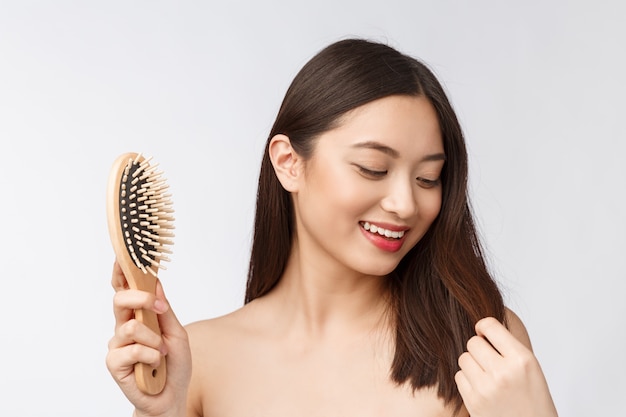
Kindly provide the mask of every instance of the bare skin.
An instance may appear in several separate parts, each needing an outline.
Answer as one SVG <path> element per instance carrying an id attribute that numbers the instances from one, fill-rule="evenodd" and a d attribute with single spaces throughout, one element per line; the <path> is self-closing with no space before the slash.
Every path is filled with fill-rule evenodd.
<path id="1" fill-rule="evenodd" d="M 194 323 L 187 326 L 194 363 L 188 407 L 188 416 L 302 416 L 306 417 L 355 415 L 364 416 L 393 416 L 448 417 L 453 415 L 453 408 L 445 404 L 431 388 L 413 393 L 408 386 L 399 386 L 390 380 L 389 373 L 393 353 L 384 315 L 366 314 L 359 320 L 338 321 L 320 326 L 307 324 L 295 302 L 291 303 L 282 295 L 288 291 L 279 288 L 271 295 L 255 301 L 235 312 L 220 318 Z M 530 351 L 530 341 L 523 325 L 516 315 L 509 311 L 508 318 L 515 336 Z M 469 416 L 464 407 L 457 416 Z"/>
<path id="2" fill-rule="evenodd" d="M 312 158 L 304 162 L 290 145 L 289 138 L 279 134 L 271 140 L 269 149 L 276 176 L 293 198 L 296 226 L 287 266 L 275 288 L 236 311 L 222 317 L 181 326 L 170 308 L 160 285 L 156 296 L 129 289 L 118 265 L 113 270 L 115 329 L 107 358 L 108 369 L 136 409 L 136 416 L 241 417 L 322 416 L 451 417 L 454 411 L 429 388 L 413 393 L 409 387 L 397 385 L 388 377 L 395 349 L 385 280 L 411 248 L 420 240 L 440 211 L 441 191 L 438 180 L 444 161 L 442 140 L 435 111 L 425 98 L 393 96 L 367 104 L 350 113 L 339 126 L 321 135 Z M 459 357 L 459 370 L 455 379 L 465 405 L 459 417 L 553 417 L 557 416 L 543 374 L 532 352 L 527 332 L 518 317 L 508 311 L 509 330 L 494 319 L 483 319 L 476 324 L 477 337 L 468 340 L 467 352 Z M 162 352 L 167 354 L 168 378 L 163 393 L 149 397 L 136 390 L 132 366 L 138 362 L 156 364 Z M 162 339 L 131 318 L 133 308 L 151 308 L 159 314 Z M 365 224 L 397 234 L 385 238 Z"/>
<path id="3" fill-rule="evenodd" d="M 177 321 L 160 287 L 156 295 L 129 290 L 119 267 L 115 263 L 112 281 L 115 288 L 116 334 L 111 341 L 107 363 L 112 374 L 131 402 L 137 407 L 136 416 L 254 416 L 259 415 L 284 416 L 338 416 L 342 415 L 443 417 L 452 416 L 452 409 L 441 401 L 431 389 L 413 393 L 406 387 L 399 387 L 388 379 L 388 371 L 392 354 L 388 337 L 381 332 L 384 319 L 377 320 L 373 314 L 363 321 L 359 332 L 352 327 L 342 335 L 340 327 L 326 332 L 299 327 L 278 296 L 273 295 L 259 299 L 226 316 L 194 323 L 184 327 Z M 511 380 L 532 380 L 522 386 L 540 391 L 531 397 L 550 402 L 541 406 L 549 412 L 533 414 L 507 414 L 523 416 L 557 416 L 541 375 L 535 375 L 541 369 L 533 356 L 528 335 L 522 323 L 514 313 L 507 311 L 510 333 L 502 327 L 510 342 L 518 341 L 524 348 L 521 357 L 529 358 L 527 370 L 508 374 Z M 133 364 L 139 361 L 155 364 L 161 351 L 168 354 L 168 382 L 163 392 L 156 396 L 146 396 L 137 390 L 132 371 Z M 151 308 L 158 312 L 163 335 L 161 339 L 129 318 L 133 308 Z M 510 400 L 518 398 L 526 403 L 529 396 L 524 395 L 505 395 L 507 412 L 511 410 Z M 469 394 L 465 401 L 490 397 Z M 490 398 L 501 398 L 496 388 Z M 459 416 L 469 416 L 464 407 Z M 472 414 L 478 416 L 492 414 Z"/>

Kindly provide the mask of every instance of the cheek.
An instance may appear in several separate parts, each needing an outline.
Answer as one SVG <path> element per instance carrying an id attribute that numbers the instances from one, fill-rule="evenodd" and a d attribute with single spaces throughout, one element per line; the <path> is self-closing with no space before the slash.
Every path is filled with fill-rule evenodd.
<path id="1" fill-rule="evenodd" d="M 316 206 L 323 205 L 326 210 L 335 210 L 335 215 L 342 213 L 350 213 L 354 211 L 358 211 L 363 205 L 367 206 L 372 198 L 372 186 L 362 181 L 355 180 L 355 174 L 347 170 L 338 163 L 334 164 L 326 164 L 323 166 L 315 166 L 315 172 L 309 173 L 312 180 L 309 184 L 309 190 L 311 194 L 317 196 Z"/>
<path id="2" fill-rule="evenodd" d="M 442 202 L 442 195 L 441 190 L 436 192 L 433 190 L 429 190 L 430 192 L 418 199 L 418 212 L 423 221 L 432 222 L 436 218 L 440 211 Z"/>

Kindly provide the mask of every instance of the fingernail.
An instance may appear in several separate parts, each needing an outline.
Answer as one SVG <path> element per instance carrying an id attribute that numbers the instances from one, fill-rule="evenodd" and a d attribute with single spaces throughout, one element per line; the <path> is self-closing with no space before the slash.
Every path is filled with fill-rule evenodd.
<path id="1" fill-rule="evenodd" d="M 156 299 L 154 303 L 154 310 L 158 313 L 164 313 L 166 310 L 167 312 L 167 304 L 163 301 L 159 299 Z"/>
<path id="2" fill-rule="evenodd" d="M 162 344 L 160 347 L 159 352 L 160 350 L 161 355 L 166 356 L 168 352 L 167 348 L 165 344 Z"/>

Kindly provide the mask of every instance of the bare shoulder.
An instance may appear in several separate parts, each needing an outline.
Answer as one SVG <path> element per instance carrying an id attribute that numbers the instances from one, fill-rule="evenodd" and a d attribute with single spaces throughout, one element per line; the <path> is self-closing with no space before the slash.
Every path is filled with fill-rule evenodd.
<path id="1" fill-rule="evenodd" d="M 255 323 L 258 319 L 255 306 L 253 302 L 225 315 L 214 318 L 199 321 L 191 323 L 185 326 L 188 333 L 192 352 L 205 353 L 209 351 L 212 353 L 217 353 L 235 340 L 239 340 L 255 328 Z M 196 357 L 200 360 L 197 355 L 193 360 L 196 361 Z M 203 355 L 200 357 L 208 357 Z"/>
<path id="2" fill-rule="evenodd" d="M 508 308 L 506 308 L 505 314 L 506 322 L 509 332 L 514 336 L 523 344 L 529 349 L 532 350 L 532 347 L 529 335 L 526 328 L 524 324 L 517 314 Z"/>
<path id="3" fill-rule="evenodd" d="M 195 344 L 202 342 L 203 339 L 210 338 L 214 335 L 219 335 L 224 332 L 228 332 L 230 330 L 233 319 L 232 317 L 236 314 L 236 311 L 229 313 L 225 315 L 209 319 L 193 322 L 185 326 L 190 338 L 190 343 Z"/>
<path id="4" fill-rule="evenodd" d="M 217 387 L 220 380 L 224 380 L 230 370 L 228 364 L 238 363 L 234 357 L 238 345 L 247 345 L 253 327 L 254 315 L 250 313 L 253 308 L 247 305 L 228 314 L 214 318 L 194 322 L 185 326 L 188 334 L 192 358 L 192 373 L 188 396 L 188 416 L 200 416 L 205 415 L 206 403 L 212 400 L 207 394 L 219 391 Z"/>

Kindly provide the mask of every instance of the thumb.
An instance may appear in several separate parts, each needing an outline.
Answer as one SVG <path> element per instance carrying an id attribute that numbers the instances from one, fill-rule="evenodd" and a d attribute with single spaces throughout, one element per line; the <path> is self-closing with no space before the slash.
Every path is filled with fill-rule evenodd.
<path id="1" fill-rule="evenodd" d="M 155 295 L 156 299 L 154 307 L 158 315 L 159 324 L 162 332 L 167 335 L 175 336 L 182 331 L 184 332 L 183 328 L 170 306 L 170 305 L 165 295 L 161 282 L 157 279 Z"/>

